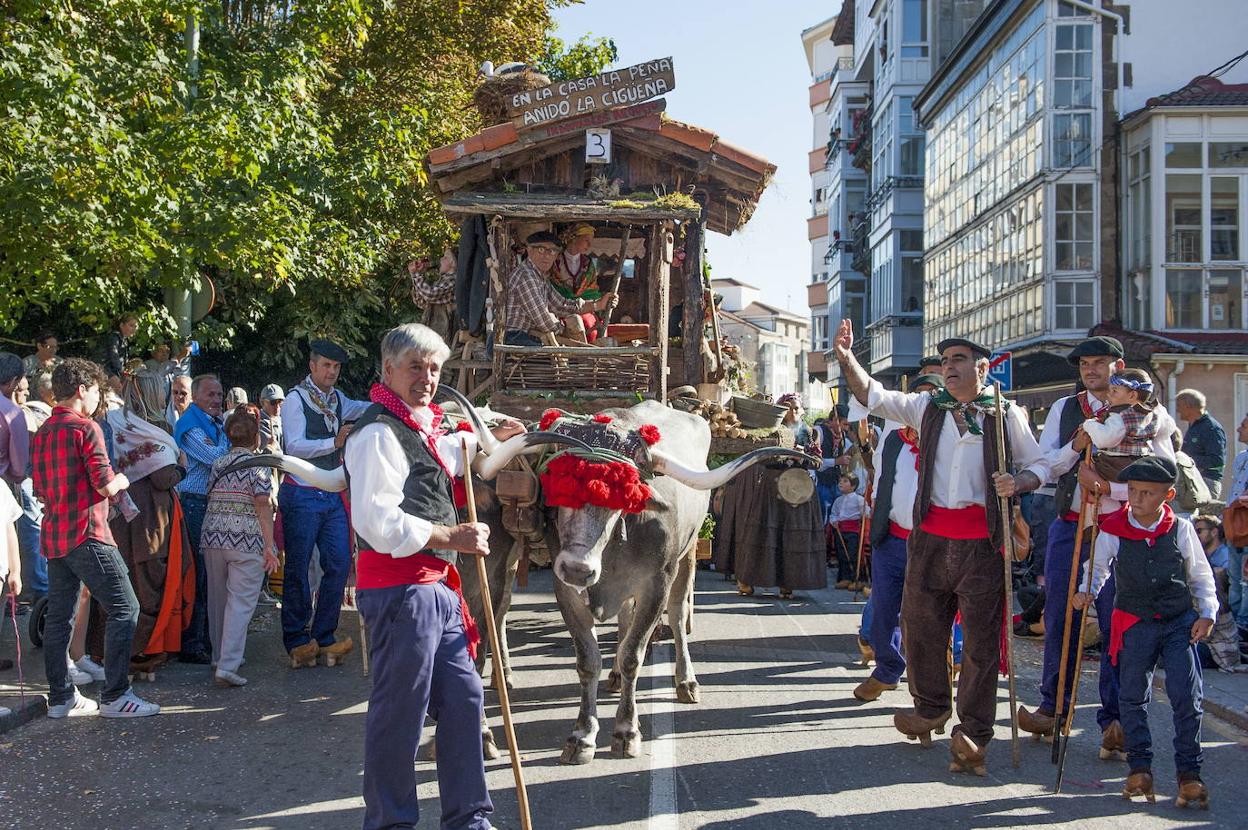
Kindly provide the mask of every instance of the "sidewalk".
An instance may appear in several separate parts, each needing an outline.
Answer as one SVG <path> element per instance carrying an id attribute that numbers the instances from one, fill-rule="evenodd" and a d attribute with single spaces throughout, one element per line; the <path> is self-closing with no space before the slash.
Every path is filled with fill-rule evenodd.
<path id="1" fill-rule="evenodd" d="M 28 637 L 27 631 L 29 616 L 29 612 L 17 616 L 16 620 L 21 639 L 21 674 L 14 651 L 13 621 L 7 615 L 2 619 L 3 631 L 0 635 L 0 656 L 15 660 L 14 667 L 0 673 L 0 734 L 10 731 L 34 719 L 44 716 L 47 710 L 47 691 L 42 650 L 34 648 Z M 19 683 L 19 677 L 24 678 L 24 683 Z"/>

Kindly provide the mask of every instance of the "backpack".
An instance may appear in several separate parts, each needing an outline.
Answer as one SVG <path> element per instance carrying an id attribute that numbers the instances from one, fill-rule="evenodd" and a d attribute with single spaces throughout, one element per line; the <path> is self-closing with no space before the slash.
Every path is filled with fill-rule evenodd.
<path id="1" fill-rule="evenodd" d="M 1209 502 L 1212 498 L 1210 490 L 1192 458 L 1182 451 L 1177 451 L 1175 460 L 1178 471 L 1178 476 L 1175 486 L 1176 494 L 1172 505 L 1181 513 L 1191 513 L 1197 511 L 1199 507 Z"/>

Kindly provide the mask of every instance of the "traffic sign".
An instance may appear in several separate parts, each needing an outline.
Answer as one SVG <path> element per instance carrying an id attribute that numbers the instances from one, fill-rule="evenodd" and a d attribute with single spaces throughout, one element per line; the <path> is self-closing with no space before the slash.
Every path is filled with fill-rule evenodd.
<path id="1" fill-rule="evenodd" d="M 1012 353 L 1008 351 L 998 351 L 991 354 L 988 376 L 989 382 L 999 382 L 1003 391 L 1012 391 Z"/>

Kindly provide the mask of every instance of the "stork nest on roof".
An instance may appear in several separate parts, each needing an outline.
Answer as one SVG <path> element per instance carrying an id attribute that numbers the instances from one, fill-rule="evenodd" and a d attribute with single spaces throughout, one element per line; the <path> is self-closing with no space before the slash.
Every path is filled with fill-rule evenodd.
<path id="1" fill-rule="evenodd" d="M 492 126 L 509 120 L 512 96 L 516 93 L 535 89 L 549 85 L 551 81 L 549 77 L 530 68 L 515 72 L 511 72 L 486 78 L 474 91 L 473 102 L 480 113 L 484 126 Z"/>

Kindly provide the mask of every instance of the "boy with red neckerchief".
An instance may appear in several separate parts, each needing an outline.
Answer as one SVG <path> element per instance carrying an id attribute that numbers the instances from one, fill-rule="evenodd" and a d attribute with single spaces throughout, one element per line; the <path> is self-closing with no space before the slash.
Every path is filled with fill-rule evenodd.
<path id="1" fill-rule="evenodd" d="M 1121 721 L 1130 771 L 1123 796 L 1142 795 L 1153 802 L 1152 750 L 1147 714 L 1154 669 L 1159 657 L 1166 676 L 1166 692 L 1173 709 L 1176 769 L 1179 783 L 1178 807 L 1194 801 L 1207 808 L 1209 792 L 1199 776 L 1202 759 L 1200 737 L 1203 691 L 1196 643 L 1209 636 L 1218 607 L 1213 574 L 1191 522 L 1176 515 L 1166 502 L 1175 496 L 1176 465 L 1167 459 L 1149 455 L 1125 468 L 1118 478 L 1128 487 L 1128 506 L 1103 517 L 1094 550 L 1091 591 L 1075 594 L 1074 607 L 1085 610 L 1109 578 L 1112 564 L 1117 586 L 1110 628 L 1109 657 L 1119 668 Z"/>

